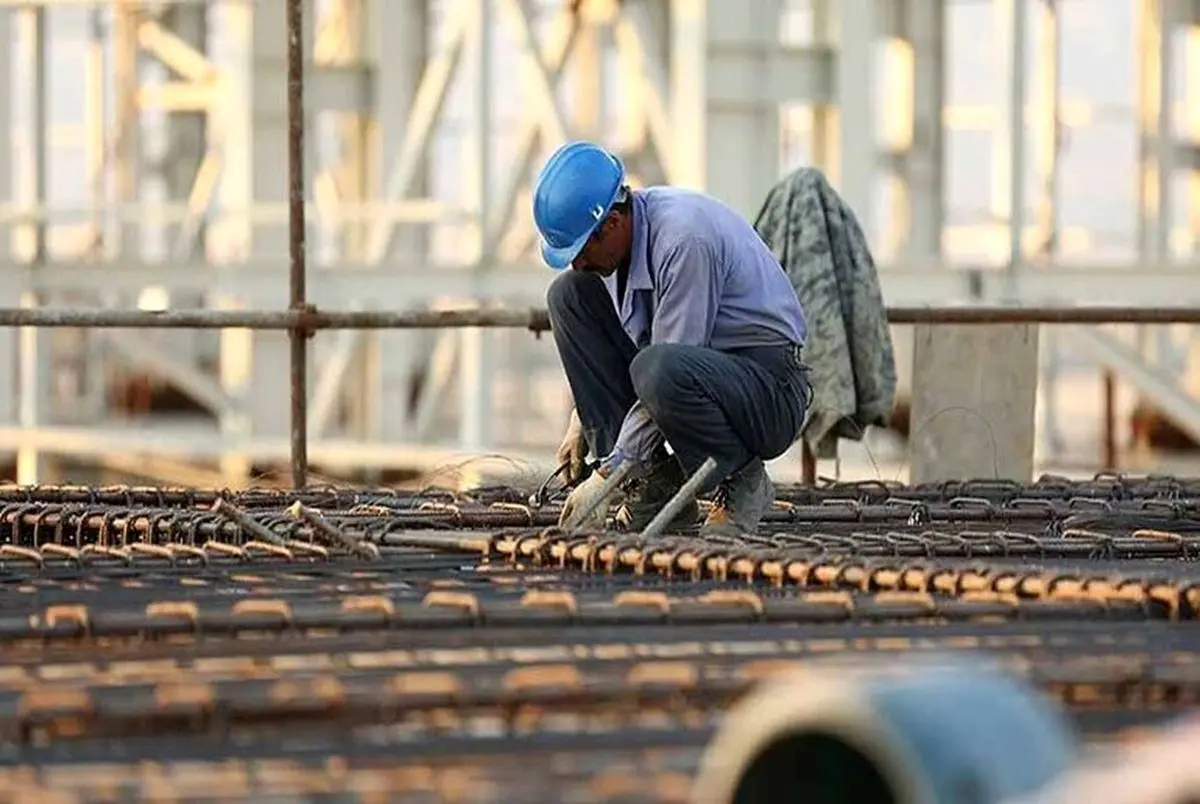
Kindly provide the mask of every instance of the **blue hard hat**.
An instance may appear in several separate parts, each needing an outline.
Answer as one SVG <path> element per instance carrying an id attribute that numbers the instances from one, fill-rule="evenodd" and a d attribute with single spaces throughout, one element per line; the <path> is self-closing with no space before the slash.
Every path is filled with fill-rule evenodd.
<path id="1" fill-rule="evenodd" d="M 553 153 L 540 171 L 533 190 L 533 215 L 535 226 L 542 240 L 541 249 L 544 261 L 555 270 L 561 270 L 571 264 L 609 212 L 618 197 L 625 178 L 625 170 L 619 159 L 602 148 L 590 142 L 572 142 L 562 146 Z"/>

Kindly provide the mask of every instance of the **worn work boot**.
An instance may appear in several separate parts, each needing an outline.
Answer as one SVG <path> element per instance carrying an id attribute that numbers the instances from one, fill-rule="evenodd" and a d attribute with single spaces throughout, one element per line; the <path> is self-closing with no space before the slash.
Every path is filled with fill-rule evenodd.
<path id="1" fill-rule="evenodd" d="M 726 479 L 718 488 L 714 496 L 713 506 L 700 529 L 700 537 L 739 537 L 745 534 L 755 534 L 762 518 L 774 503 L 774 487 L 761 460 L 756 459 L 744 468 Z"/>
<path id="2" fill-rule="evenodd" d="M 627 532 L 641 532 L 680 488 L 686 480 L 681 464 L 674 456 L 664 453 L 656 457 L 654 469 L 645 476 L 631 482 L 625 494 L 624 499 L 615 516 L 617 524 Z M 695 525 L 700 517 L 699 506 L 693 499 L 683 509 L 667 526 L 668 531 L 684 529 Z"/>

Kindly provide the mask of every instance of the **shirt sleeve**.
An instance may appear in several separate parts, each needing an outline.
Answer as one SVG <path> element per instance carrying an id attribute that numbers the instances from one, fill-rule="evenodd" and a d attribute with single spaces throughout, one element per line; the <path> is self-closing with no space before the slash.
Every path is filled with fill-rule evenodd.
<path id="1" fill-rule="evenodd" d="M 651 344 L 668 343 L 707 346 L 710 341 L 722 290 L 723 275 L 709 244 L 700 238 L 691 238 L 667 249 L 661 268 L 655 277 L 655 306 L 651 327 Z M 638 401 L 630 410 L 623 422 L 613 451 L 602 463 L 611 469 L 627 461 L 633 461 L 641 467 L 646 465 L 654 451 L 664 439 L 644 406 Z"/>
<path id="2" fill-rule="evenodd" d="M 661 432 L 651 418 L 649 412 L 641 402 L 637 400 L 631 408 L 623 421 L 613 451 L 602 460 L 602 466 L 607 469 L 612 469 L 624 463 L 633 462 L 638 469 L 645 469 L 655 450 L 665 440 Z"/>

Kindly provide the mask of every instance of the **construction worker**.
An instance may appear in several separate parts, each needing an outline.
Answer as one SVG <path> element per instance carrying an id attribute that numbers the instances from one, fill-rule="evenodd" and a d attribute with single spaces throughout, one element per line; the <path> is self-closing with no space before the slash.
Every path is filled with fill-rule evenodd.
<path id="1" fill-rule="evenodd" d="M 715 505 L 700 528 L 703 536 L 753 534 L 775 495 L 763 462 L 781 455 L 799 436 L 812 390 L 800 358 L 807 327 L 801 305 L 779 262 L 746 220 L 719 200 L 701 193 L 666 187 L 630 190 L 621 160 L 596 144 L 575 141 L 559 148 L 544 165 L 534 187 L 533 214 L 545 262 L 560 273 L 546 294 L 552 331 L 575 405 L 559 454 L 576 480 L 584 473 L 588 453 L 599 460 L 598 467 L 573 489 L 564 506 L 561 526 L 602 527 L 607 511 L 601 506 L 585 519 L 582 515 L 596 501 L 606 476 L 626 462 L 634 468 L 616 519 L 628 530 L 641 530 L 708 456 L 717 462 Z M 693 526 L 699 519 L 699 507 L 692 502 L 670 526 Z"/>

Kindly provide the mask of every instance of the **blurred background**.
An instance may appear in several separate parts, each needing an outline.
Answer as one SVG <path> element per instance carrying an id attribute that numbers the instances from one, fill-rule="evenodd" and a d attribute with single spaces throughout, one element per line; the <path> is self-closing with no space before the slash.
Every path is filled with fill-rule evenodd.
<path id="1" fill-rule="evenodd" d="M 312 0 L 305 11 L 309 300 L 324 309 L 402 309 L 488 302 L 540 307 L 551 275 L 537 260 L 529 213 L 529 183 L 544 156 L 567 138 L 595 138 L 621 154 L 638 184 L 666 182 L 706 189 L 753 219 L 770 187 L 791 170 L 812 164 L 826 171 L 868 229 L 888 304 L 940 306 L 969 303 L 1182 305 L 1200 301 L 1200 1 L 1163 0 Z M 0 306 L 280 309 L 287 304 L 286 11 L 278 0 L 0 0 Z M 27 482 L 130 480 L 232 486 L 281 473 L 288 455 L 286 334 L 246 331 L 2 329 L 0 338 L 0 473 Z M 314 472 L 357 482 L 397 482 L 462 465 L 463 456 L 504 455 L 470 464 L 478 475 L 550 468 L 570 403 L 550 339 L 519 331 L 322 332 L 311 341 L 309 451 Z M 1200 384 L 1193 327 L 1042 327 L 1029 354 L 1012 354 L 1007 368 L 1036 384 L 1035 405 L 1012 415 L 1030 422 L 1035 471 L 1088 476 L 1099 469 L 1186 473 L 1200 467 Z M 893 327 L 900 390 L 894 422 L 817 467 L 821 475 L 909 480 L 908 397 L 915 371 L 912 327 Z M 774 463 L 778 477 L 799 477 L 801 458 L 790 453 Z M 993 414 L 979 414 L 992 442 L 1007 437 Z M 955 365 L 916 366 L 954 382 Z"/>

